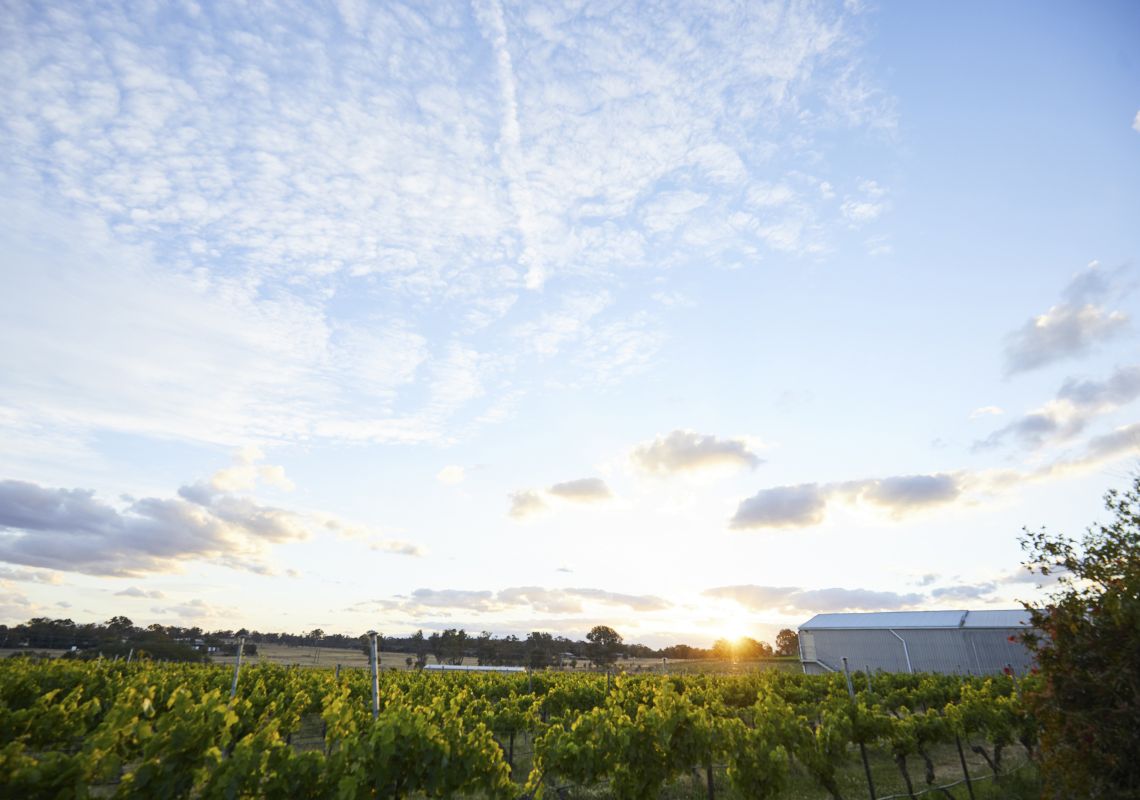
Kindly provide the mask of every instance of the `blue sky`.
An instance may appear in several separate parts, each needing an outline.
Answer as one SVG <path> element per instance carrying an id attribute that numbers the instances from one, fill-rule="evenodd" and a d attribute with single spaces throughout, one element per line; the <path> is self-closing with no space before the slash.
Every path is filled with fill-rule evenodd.
<path id="1" fill-rule="evenodd" d="M 42 615 L 269 629 L 403 632 L 454 626 L 505 633 L 544 629 L 578 638 L 600 621 L 651 645 L 745 634 L 765 638 L 820 611 L 1008 606 L 1039 591 L 1018 572 L 1021 526 L 1078 531 L 1099 516 L 1103 491 L 1129 483 L 1139 453 L 1136 262 L 1140 241 L 1140 12 L 1134 4 L 510 4 L 482 0 L 471 4 L 169 4 L 159 7 L 7 5 L 0 16 L 0 206 L 0 440 L 0 617 L 11 623 Z"/>

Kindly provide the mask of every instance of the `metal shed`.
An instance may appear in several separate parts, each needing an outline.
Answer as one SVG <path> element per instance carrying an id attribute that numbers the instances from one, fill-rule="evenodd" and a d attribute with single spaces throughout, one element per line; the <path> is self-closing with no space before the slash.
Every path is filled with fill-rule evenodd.
<path id="1" fill-rule="evenodd" d="M 817 674 L 842 670 L 842 658 L 846 657 L 851 670 L 899 672 L 931 672 L 949 674 L 997 674 L 1008 666 L 1017 674 L 1025 673 L 1033 664 L 1031 655 L 1017 637 L 1029 627 L 1028 614 L 1022 609 L 972 611 L 923 611 L 856 613 L 828 613 L 816 615 L 799 627 L 800 659 L 806 674 Z"/>

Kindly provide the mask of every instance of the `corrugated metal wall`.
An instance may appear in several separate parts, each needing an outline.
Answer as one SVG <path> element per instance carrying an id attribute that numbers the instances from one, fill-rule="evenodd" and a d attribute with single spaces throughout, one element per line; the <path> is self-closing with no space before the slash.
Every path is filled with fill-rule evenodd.
<path id="1" fill-rule="evenodd" d="M 912 629 L 896 631 L 906 645 L 889 630 L 877 629 L 814 630 L 801 632 L 801 636 L 810 637 L 810 647 L 816 661 L 834 670 L 842 670 L 842 659 L 845 655 L 852 670 L 908 672 L 907 654 L 914 672 L 985 674 L 1000 673 L 1008 663 L 1020 675 L 1032 666 L 1031 654 L 1019 643 L 1009 641 L 1009 637 L 1019 635 L 1023 629 L 976 629 L 946 628 L 942 629 Z"/>
<path id="2" fill-rule="evenodd" d="M 1035 665 L 1028 650 L 1017 639 L 1024 629 L 967 629 L 962 632 L 971 649 L 976 655 L 979 666 L 976 671 L 983 672 L 1000 671 L 1006 664 L 1010 664 L 1016 674 L 1025 673 Z M 1011 636 L 1016 640 L 1012 642 L 1009 640 Z M 996 669 L 990 667 L 997 664 Z"/>

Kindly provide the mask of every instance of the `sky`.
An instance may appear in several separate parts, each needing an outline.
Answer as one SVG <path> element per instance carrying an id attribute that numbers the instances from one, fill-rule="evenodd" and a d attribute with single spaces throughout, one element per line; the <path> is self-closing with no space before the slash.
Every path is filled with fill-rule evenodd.
<path id="1" fill-rule="evenodd" d="M 1130 485 L 1139 460 L 1140 8 L 1136 3 L 501 3 L 108 3 L 3 3 L 0 24 L 0 623 L 42 616 L 235 629 L 401 634 L 454 627 L 505 634 L 542 630 L 579 639 L 596 623 L 653 646 L 745 635 L 767 640 L 819 612 L 1014 607 L 1045 592 L 1021 568 L 1023 527 L 1076 534 L 1104 516 L 1103 493 Z"/>

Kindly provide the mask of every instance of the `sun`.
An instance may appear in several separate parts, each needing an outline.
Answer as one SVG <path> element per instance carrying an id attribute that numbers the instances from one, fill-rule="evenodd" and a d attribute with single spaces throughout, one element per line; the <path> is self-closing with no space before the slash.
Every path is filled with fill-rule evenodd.
<path id="1" fill-rule="evenodd" d="M 753 620 L 742 614 L 725 614 L 721 616 L 720 624 L 716 626 L 717 634 L 716 638 L 721 638 L 729 641 L 734 646 L 739 645 L 743 639 L 755 636 L 750 631 L 754 627 Z"/>

